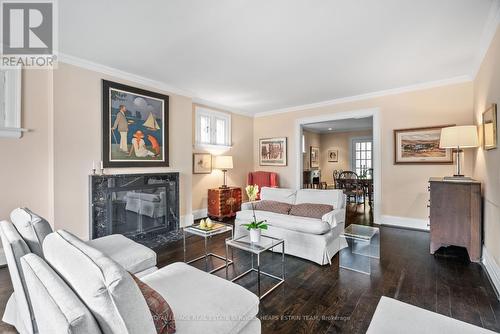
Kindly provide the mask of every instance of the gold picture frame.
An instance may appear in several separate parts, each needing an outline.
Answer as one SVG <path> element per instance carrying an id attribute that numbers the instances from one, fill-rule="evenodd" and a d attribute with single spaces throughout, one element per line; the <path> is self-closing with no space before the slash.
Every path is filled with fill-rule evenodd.
<path id="1" fill-rule="evenodd" d="M 491 150 L 497 148 L 497 106 L 494 102 L 489 108 L 484 111 L 482 115 L 483 141 L 483 148 L 486 150 Z"/>

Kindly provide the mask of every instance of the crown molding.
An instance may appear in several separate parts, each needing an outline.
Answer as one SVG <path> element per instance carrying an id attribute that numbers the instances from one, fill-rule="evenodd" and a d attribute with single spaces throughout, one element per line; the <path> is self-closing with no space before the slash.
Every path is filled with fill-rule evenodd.
<path id="1" fill-rule="evenodd" d="M 487 53 L 500 23 L 500 0 L 495 0 L 491 5 L 488 17 L 485 23 L 481 37 L 479 45 L 479 49 L 471 71 L 471 77 L 475 79 L 480 69 L 482 63 Z"/>
<path id="2" fill-rule="evenodd" d="M 268 111 L 256 113 L 254 117 L 263 117 L 271 115 L 318 108 L 351 102 L 393 95 L 438 87 L 462 83 L 473 81 L 471 76 L 465 75 L 447 79 L 412 85 L 369 93 L 347 97 L 344 97 L 315 103 Z"/>
<path id="3" fill-rule="evenodd" d="M 174 94 L 191 98 L 193 103 L 197 104 L 201 104 L 205 106 L 220 109 L 231 113 L 238 114 L 250 117 L 254 117 L 250 113 L 232 108 L 197 97 L 194 93 L 177 88 L 169 84 L 142 76 L 90 61 L 77 57 L 62 53 L 59 53 L 58 57 L 58 61 L 104 74 L 143 85 L 161 90 Z"/>

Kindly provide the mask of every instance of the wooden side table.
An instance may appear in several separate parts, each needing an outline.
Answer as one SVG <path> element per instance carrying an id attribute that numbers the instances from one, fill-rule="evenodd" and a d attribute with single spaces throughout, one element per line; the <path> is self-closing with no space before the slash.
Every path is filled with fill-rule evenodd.
<path id="1" fill-rule="evenodd" d="M 241 210 L 242 196 L 242 189 L 238 187 L 228 187 L 226 188 L 214 188 L 208 190 L 208 216 L 219 220 L 226 218 L 231 218 L 235 216 L 237 211 Z"/>

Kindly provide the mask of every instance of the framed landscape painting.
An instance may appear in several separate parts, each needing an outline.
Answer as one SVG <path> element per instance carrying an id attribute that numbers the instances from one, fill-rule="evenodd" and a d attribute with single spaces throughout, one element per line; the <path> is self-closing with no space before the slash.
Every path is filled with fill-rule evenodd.
<path id="1" fill-rule="evenodd" d="M 439 147 L 442 128 L 451 126 L 453 125 L 445 125 L 441 126 L 394 130 L 395 156 L 395 164 L 452 164 L 453 162 L 452 149 L 442 149 Z"/>
<path id="2" fill-rule="evenodd" d="M 102 112 L 103 122 L 103 164 L 105 168 L 114 167 L 169 167 L 168 133 L 168 119 L 169 97 L 165 95 L 113 82 L 102 80 L 103 96 L 103 108 Z"/>
<path id="3" fill-rule="evenodd" d="M 483 147 L 485 150 L 489 150 L 493 149 L 497 147 L 497 108 L 496 104 L 492 104 L 482 115 L 483 121 L 482 119 L 483 127 Z"/>
<path id="4" fill-rule="evenodd" d="M 261 166 L 287 166 L 287 137 L 281 137 L 279 138 L 265 138 L 259 140 L 259 161 Z"/>

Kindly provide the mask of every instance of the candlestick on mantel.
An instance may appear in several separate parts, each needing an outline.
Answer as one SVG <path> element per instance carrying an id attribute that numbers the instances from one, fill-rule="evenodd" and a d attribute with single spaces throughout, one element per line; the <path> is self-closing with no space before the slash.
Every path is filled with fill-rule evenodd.
<path id="1" fill-rule="evenodd" d="M 92 175 L 95 175 L 96 171 L 95 161 L 93 161 L 92 164 Z"/>
<path id="2" fill-rule="evenodd" d="M 104 172 L 103 161 L 100 161 L 100 165 L 101 175 L 105 173 Z"/>

